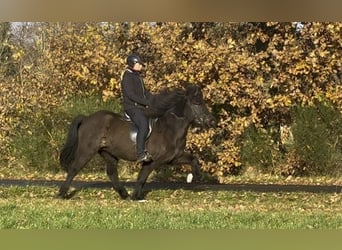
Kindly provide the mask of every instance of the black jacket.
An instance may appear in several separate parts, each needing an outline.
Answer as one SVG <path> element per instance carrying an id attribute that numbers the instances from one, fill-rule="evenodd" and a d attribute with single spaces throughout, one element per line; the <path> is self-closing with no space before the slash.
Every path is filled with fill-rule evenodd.
<path id="1" fill-rule="evenodd" d="M 149 105 L 149 103 L 148 99 L 151 95 L 150 92 L 146 91 L 145 88 L 143 80 L 141 77 L 139 72 L 131 70 L 132 69 L 126 69 L 123 75 L 121 82 L 121 86 L 123 98 L 123 104 L 124 110 L 128 110 L 134 108 L 143 108 Z"/>

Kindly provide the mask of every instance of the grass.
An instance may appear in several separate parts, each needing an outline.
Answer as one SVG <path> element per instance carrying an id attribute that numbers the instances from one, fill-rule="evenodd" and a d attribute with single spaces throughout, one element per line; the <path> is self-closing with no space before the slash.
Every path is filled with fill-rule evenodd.
<path id="1" fill-rule="evenodd" d="M 122 201 L 112 189 L 81 189 L 71 200 L 59 200 L 55 198 L 57 187 L 5 187 L 0 189 L 0 229 L 63 229 L 67 228 L 74 229 L 342 229 L 342 205 L 341 194 L 282 193 L 227 192 L 221 191 L 196 192 L 181 190 L 154 190 L 148 194 L 146 202 Z"/>

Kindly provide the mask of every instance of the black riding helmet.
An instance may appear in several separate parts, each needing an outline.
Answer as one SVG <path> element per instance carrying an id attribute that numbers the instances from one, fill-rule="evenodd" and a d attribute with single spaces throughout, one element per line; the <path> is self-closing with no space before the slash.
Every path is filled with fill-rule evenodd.
<path id="1" fill-rule="evenodd" d="M 133 64 L 139 63 L 143 65 L 144 67 L 145 65 L 141 58 L 136 54 L 130 54 L 127 58 L 126 62 L 129 67 L 133 67 L 135 65 Z"/>

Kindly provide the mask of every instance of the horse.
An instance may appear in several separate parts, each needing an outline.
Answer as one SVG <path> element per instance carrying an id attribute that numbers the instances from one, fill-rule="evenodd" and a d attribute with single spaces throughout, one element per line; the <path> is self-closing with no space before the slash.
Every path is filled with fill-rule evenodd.
<path id="1" fill-rule="evenodd" d="M 183 89 L 175 89 L 154 94 L 150 107 L 145 109 L 145 115 L 155 120 L 153 128 L 146 142 L 146 148 L 152 156 L 152 161 L 142 163 L 133 192 L 130 198 L 133 200 L 140 200 L 144 199 L 143 187 L 150 174 L 153 170 L 158 169 L 162 166 L 183 165 L 190 165 L 194 181 L 199 181 L 202 175 L 198 158 L 191 153 L 185 151 L 187 134 L 190 125 L 205 128 L 212 126 L 215 122 L 204 101 L 201 89 L 195 85 L 190 85 Z M 117 168 L 119 160 L 136 161 L 136 154 L 135 143 L 130 136 L 133 125 L 131 121 L 124 119 L 122 114 L 112 112 L 105 110 L 101 110 L 87 116 L 83 115 L 79 115 L 73 119 L 70 125 L 66 141 L 60 153 L 60 164 L 66 170 L 67 174 L 65 181 L 61 185 L 57 197 L 67 199 L 69 189 L 73 179 L 78 173 L 91 159 L 95 154 L 99 154 L 106 162 L 106 172 L 114 189 L 122 199 L 126 199 L 130 196 L 123 184 L 119 181 Z"/>

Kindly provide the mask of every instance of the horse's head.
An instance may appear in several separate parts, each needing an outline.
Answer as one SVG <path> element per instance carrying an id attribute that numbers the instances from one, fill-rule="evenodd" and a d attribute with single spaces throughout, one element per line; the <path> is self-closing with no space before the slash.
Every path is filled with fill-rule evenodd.
<path id="1" fill-rule="evenodd" d="M 201 90 L 198 86 L 194 85 L 188 85 L 185 90 L 175 89 L 171 91 L 164 90 L 157 94 L 153 96 L 150 102 L 150 107 L 145 110 L 145 115 L 149 117 L 161 117 L 166 113 L 170 113 L 179 117 L 185 117 L 189 119 L 195 126 L 204 127 L 209 127 L 215 125 L 214 117 L 212 115 L 209 111 L 203 99 L 203 95 Z"/>
<path id="2" fill-rule="evenodd" d="M 193 121 L 194 125 L 202 127 L 210 127 L 215 125 L 215 120 L 213 116 L 209 111 L 205 103 L 203 98 L 203 94 L 201 90 L 198 86 L 194 85 L 189 85 L 186 90 L 187 100 L 188 98 L 189 105 L 192 111 L 192 115 L 194 116 L 194 120 Z"/>

